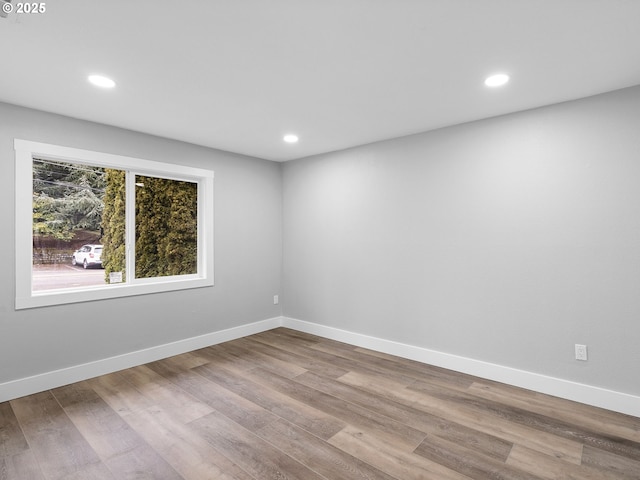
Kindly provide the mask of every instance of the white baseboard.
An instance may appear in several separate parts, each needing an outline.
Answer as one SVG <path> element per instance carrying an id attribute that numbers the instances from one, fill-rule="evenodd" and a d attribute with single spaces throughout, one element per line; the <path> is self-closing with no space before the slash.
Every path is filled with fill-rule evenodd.
<path id="1" fill-rule="evenodd" d="M 276 317 L 203 335 L 67 368 L 53 371 L 0 384 L 0 402 L 6 401 L 143 364 L 276 328 L 281 326 L 381 352 L 464 373 L 618 412 L 640 417 L 640 397 L 548 376 L 414 346 L 287 317 Z"/>
<path id="2" fill-rule="evenodd" d="M 282 323 L 282 317 L 275 317 L 253 323 L 185 339 L 174 342 L 83 364 L 40 374 L 0 384 L 0 402 L 6 401 L 106 374 L 195 350 L 279 327 Z"/>
<path id="3" fill-rule="evenodd" d="M 634 416 L 640 417 L 640 397 L 628 394 L 508 367 L 409 345 L 291 318 L 282 317 L 282 326 L 365 348 L 480 377 L 558 397 Z"/>

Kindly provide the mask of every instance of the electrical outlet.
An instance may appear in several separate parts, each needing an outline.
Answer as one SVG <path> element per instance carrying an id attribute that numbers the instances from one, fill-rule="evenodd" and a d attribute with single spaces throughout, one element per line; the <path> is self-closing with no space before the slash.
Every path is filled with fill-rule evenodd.
<path id="1" fill-rule="evenodd" d="M 278 305 L 279 303 L 279 297 L 278 295 L 274 295 L 273 298 L 273 303 L 274 305 Z"/>
<path id="2" fill-rule="evenodd" d="M 575 344 L 575 359 L 578 360 L 582 361 L 586 361 L 588 360 L 587 353 L 587 346 L 585 345 Z"/>

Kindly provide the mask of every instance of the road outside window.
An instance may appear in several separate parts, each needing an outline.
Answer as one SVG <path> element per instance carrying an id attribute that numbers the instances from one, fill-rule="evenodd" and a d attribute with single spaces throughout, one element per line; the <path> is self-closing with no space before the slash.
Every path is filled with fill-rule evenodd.
<path id="1" fill-rule="evenodd" d="M 105 276 L 102 270 L 102 246 L 101 241 L 103 234 L 102 218 L 107 180 L 105 168 L 35 158 L 33 162 L 33 259 L 32 290 L 37 291 L 105 285 Z"/>

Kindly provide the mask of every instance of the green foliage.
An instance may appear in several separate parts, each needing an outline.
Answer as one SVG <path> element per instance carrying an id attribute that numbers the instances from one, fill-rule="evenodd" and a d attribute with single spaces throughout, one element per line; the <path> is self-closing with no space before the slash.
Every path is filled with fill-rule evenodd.
<path id="1" fill-rule="evenodd" d="M 102 199 L 105 183 L 103 169 L 99 168 L 54 161 L 35 160 L 33 162 L 33 233 L 37 236 L 51 236 L 57 239 L 68 240 L 72 238 L 75 230 L 96 230 L 100 227 L 103 205 Z"/>
<path id="2" fill-rule="evenodd" d="M 45 194 L 33 194 L 33 232 L 34 236 L 46 236 L 53 237 L 59 240 L 69 240 L 73 237 L 73 233 L 63 219 L 56 206 L 56 199 L 50 198 Z"/>
<path id="3" fill-rule="evenodd" d="M 105 270 L 105 280 L 109 284 L 109 275 L 113 272 L 122 272 L 123 282 L 125 278 L 126 256 L 126 239 L 125 235 L 126 221 L 125 209 L 126 171 L 111 169 L 106 169 L 106 188 L 104 198 L 104 207 L 102 218 L 103 237 L 102 238 L 103 250 L 101 259 Z"/>
<path id="4" fill-rule="evenodd" d="M 197 273 L 197 183 L 138 176 L 136 182 L 136 278 L 146 278 L 160 276 L 192 274 Z"/>
<path id="5" fill-rule="evenodd" d="M 33 164 L 33 179 L 34 191 L 46 193 L 49 197 L 58 198 L 66 196 L 71 191 L 76 190 L 80 186 L 83 188 L 91 188 L 97 196 L 101 196 L 106 186 L 105 182 L 104 169 L 100 167 L 94 167 L 86 165 L 74 164 L 52 160 L 34 159 Z"/>
<path id="6" fill-rule="evenodd" d="M 102 260 L 107 283 L 112 272 L 122 272 L 125 279 L 126 257 L 126 171 L 47 160 L 33 159 L 33 237 L 39 236 L 67 240 L 74 238 L 74 233 L 80 230 L 102 231 L 101 242 L 103 246 Z M 142 176 L 137 176 L 135 198 L 136 278 L 181 275 L 197 273 L 197 183 Z"/>

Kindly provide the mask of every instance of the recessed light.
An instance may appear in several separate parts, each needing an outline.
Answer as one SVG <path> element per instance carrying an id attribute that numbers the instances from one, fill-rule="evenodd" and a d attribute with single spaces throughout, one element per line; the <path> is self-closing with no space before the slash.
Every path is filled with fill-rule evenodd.
<path id="1" fill-rule="evenodd" d="M 297 143 L 299 139 L 297 135 L 293 134 L 288 134 L 283 137 L 283 140 L 288 143 Z"/>
<path id="2" fill-rule="evenodd" d="M 103 88 L 114 88 L 116 84 L 113 80 L 107 77 L 100 75 L 90 75 L 88 78 L 89 82 L 96 86 Z"/>
<path id="3" fill-rule="evenodd" d="M 501 86 L 505 84 L 509 81 L 509 76 L 505 74 L 496 74 L 486 78 L 485 82 L 484 82 L 486 86 L 491 87 L 496 87 Z"/>

